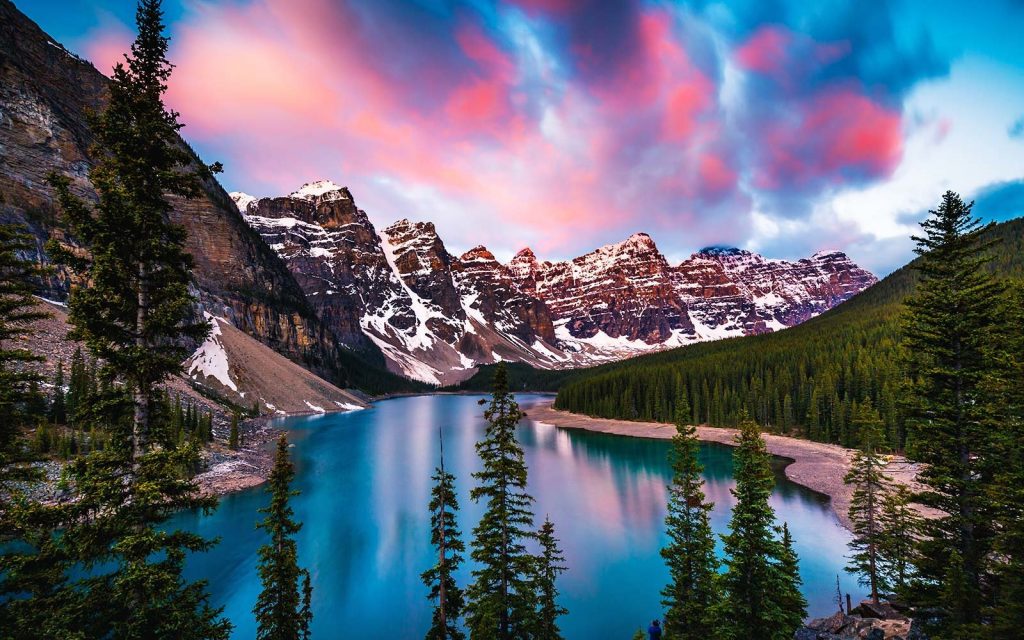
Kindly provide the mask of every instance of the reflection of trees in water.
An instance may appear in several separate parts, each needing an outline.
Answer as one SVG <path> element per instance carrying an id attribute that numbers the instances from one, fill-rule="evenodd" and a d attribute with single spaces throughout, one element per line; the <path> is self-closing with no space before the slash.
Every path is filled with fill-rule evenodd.
<path id="1" fill-rule="evenodd" d="M 558 449 L 563 456 L 567 451 L 576 459 L 588 459 L 601 462 L 617 475 L 626 472 L 660 476 L 667 482 L 672 474 L 668 458 L 670 444 L 667 440 L 652 439 L 556 428 L 524 420 L 517 435 L 524 446 L 530 448 Z M 733 447 L 719 443 L 702 442 L 699 457 L 704 469 L 702 476 L 709 485 L 726 485 L 729 489 L 733 484 Z M 790 481 L 785 475 L 785 468 L 791 461 L 773 456 L 771 466 L 776 478 L 775 493 L 784 498 L 817 498 L 827 504 L 828 498 Z M 568 438 L 569 447 L 559 447 L 558 438 Z"/>

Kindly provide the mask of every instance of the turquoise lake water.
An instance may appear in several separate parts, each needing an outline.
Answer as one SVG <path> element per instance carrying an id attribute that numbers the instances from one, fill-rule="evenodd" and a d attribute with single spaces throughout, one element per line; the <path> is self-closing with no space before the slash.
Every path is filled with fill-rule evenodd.
<path id="1" fill-rule="evenodd" d="M 446 467 L 456 474 L 461 510 L 459 523 L 466 542 L 482 508 L 469 500 L 471 473 L 480 467 L 473 448 L 485 428 L 478 396 L 439 395 L 392 399 L 360 412 L 285 419 L 281 422 L 295 446 L 291 450 L 297 470 L 293 508 L 304 525 L 297 537 L 301 565 L 311 570 L 314 590 L 314 638 L 422 638 L 432 610 L 419 576 L 434 560 L 429 541 L 427 504 L 433 470 L 438 460 L 438 428 L 444 433 Z M 570 569 L 561 579 L 562 604 L 571 612 L 560 621 L 568 639 L 626 638 L 661 613 L 659 592 L 668 579 L 659 551 L 665 541 L 663 524 L 669 468 L 667 442 L 562 430 L 525 419 L 517 433 L 525 451 L 538 525 L 546 513 L 553 519 Z M 189 577 L 208 579 L 214 603 L 235 623 L 234 638 L 253 638 L 255 631 L 251 610 L 260 588 L 256 570 L 256 551 L 265 537 L 253 527 L 267 499 L 262 487 L 226 496 L 212 516 L 183 513 L 172 524 L 222 539 L 213 551 L 190 560 Z M 779 519 L 788 522 L 795 539 L 811 616 L 832 613 L 837 573 L 845 590 L 860 596 L 854 580 L 842 571 L 849 536 L 829 509 L 827 498 L 785 480 L 780 460 L 772 503 Z M 724 533 L 733 501 L 731 448 L 706 443 L 701 449 L 708 497 L 717 504 L 712 518 L 715 531 Z M 518 399 L 525 410 L 542 397 L 522 394 Z M 467 584 L 471 567 L 466 566 L 460 583 Z"/>

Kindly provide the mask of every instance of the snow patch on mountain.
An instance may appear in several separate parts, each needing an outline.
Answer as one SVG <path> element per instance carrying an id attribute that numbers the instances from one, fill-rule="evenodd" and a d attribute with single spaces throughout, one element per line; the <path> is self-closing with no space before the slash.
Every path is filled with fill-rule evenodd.
<path id="1" fill-rule="evenodd" d="M 185 363 L 187 373 L 194 379 L 198 379 L 197 373 L 205 377 L 212 377 L 231 390 L 238 393 L 238 388 L 235 382 L 231 379 L 229 361 L 226 350 L 220 340 L 221 332 L 220 322 L 226 322 L 226 320 L 204 312 L 204 317 L 211 325 L 211 330 L 202 344 Z"/>
<path id="2" fill-rule="evenodd" d="M 307 183 L 297 190 L 291 193 L 288 197 L 313 201 L 320 200 L 325 201 L 349 199 L 345 189 L 341 186 L 329 180 L 318 180 L 313 182 Z"/>

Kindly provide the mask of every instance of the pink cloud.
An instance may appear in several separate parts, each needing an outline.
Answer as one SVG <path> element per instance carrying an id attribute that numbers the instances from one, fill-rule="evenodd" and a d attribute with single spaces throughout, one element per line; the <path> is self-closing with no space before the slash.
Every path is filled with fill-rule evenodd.
<path id="1" fill-rule="evenodd" d="M 788 61 L 788 49 L 792 39 L 788 31 L 779 27 L 767 26 L 761 28 L 742 45 L 737 49 L 735 56 L 740 65 L 746 70 L 769 74 L 778 73 Z"/>
<path id="2" fill-rule="evenodd" d="M 797 107 L 799 112 L 783 115 L 764 124 L 757 145 L 765 155 L 754 176 L 756 186 L 767 191 L 793 187 L 806 187 L 823 180 L 835 184 L 891 175 L 902 156 L 902 124 L 900 112 L 886 108 L 850 88 L 822 91 Z"/>
<path id="3" fill-rule="evenodd" d="M 488 241 L 510 250 L 528 244 L 547 255 L 567 255 L 635 231 L 688 228 L 688 240 L 696 243 L 740 241 L 750 204 L 749 184 L 771 190 L 827 184 L 890 172 L 902 151 L 899 115 L 852 88 L 823 88 L 805 97 L 781 90 L 748 132 L 726 119 L 719 101 L 719 71 L 706 52 L 682 39 L 675 13 L 657 8 L 640 11 L 621 64 L 586 79 L 555 63 L 536 73 L 534 52 L 466 12 L 429 32 L 402 38 L 404 25 L 369 21 L 353 7 L 330 0 L 306 0 L 300 12 L 288 0 L 252 0 L 244 4 L 194 4 L 174 28 L 171 56 L 176 65 L 168 102 L 182 113 L 186 135 L 227 162 L 227 185 L 265 195 L 288 192 L 309 179 L 325 177 L 350 185 L 359 203 L 381 224 L 405 216 L 436 221 L 443 237 L 457 248 Z M 787 75 L 795 52 L 808 52 L 809 64 L 822 65 L 845 54 L 844 44 L 822 45 L 778 28 L 757 33 L 732 54 L 750 73 Z M 568 14 L 576 3 L 522 1 L 524 11 Z M 126 45 L 95 39 L 97 57 Z"/>

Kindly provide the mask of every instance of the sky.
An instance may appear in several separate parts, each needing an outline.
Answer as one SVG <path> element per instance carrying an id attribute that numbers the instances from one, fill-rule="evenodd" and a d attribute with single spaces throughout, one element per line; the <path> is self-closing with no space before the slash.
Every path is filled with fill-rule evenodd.
<path id="1" fill-rule="evenodd" d="M 1006 220 L 1024 213 L 1024 0 L 965 2 L 753 0 L 731 2 L 646 0 L 164 0 L 174 70 L 166 99 L 186 125 L 183 134 L 208 162 L 222 161 L 224 187 L 258 196 L 285 195 L 311 180 L 326 178 L 347 186 L 378 229 L 400 218 L 433 222 L 452 254 L 483 243 L 503 260 L 529 245 L 541 259 L 568 259 L 640 231 L 649 233 L 672 263 L 709 244 L 739 246 L 775 258 L 800 258 L 819 250 L 839 249 L 878 274 L 886 274 L 912 258 L 911 234 L 948 188 L 977 201 L 975 212 L 986 220 Z M 14 0 L 53 37 L 107 74 L 133 39 L 134 2 L 123 0 Z"/>

